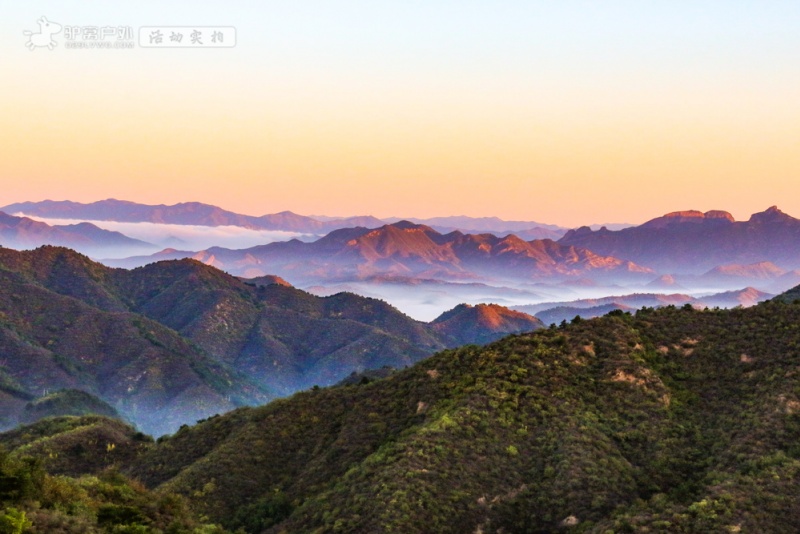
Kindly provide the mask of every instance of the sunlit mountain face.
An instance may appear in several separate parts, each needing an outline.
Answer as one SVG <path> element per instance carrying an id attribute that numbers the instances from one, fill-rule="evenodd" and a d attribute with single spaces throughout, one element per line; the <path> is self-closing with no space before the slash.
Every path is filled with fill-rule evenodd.
<path id="1" fill-rule="evenodd" d="M 203 204 L 149 205 L 112 200 L 84 204 L 72 202 L 26 202 L 3 208 L 18 215 L 3 215 L 2 245 L 20 249 L 49 244 L 71 247 L 111 266 L 131 268 L 162 260 L 191 258 L 243 278 L 278 276 L 321 297 L 345 291 L 384 300 L 420 320 L 429 321 L 459 304 L 495 304 L 545 312 L 542 304 L 571 313 L 583 301 L 596 302 L 598 312 L 613 304 L 625 308 L 624 296 L 640 294 L 679 294 L 696 305 L 751 305 L 800 282 L 800 222 L 774 206 L 741 222 L 725 211 L 678 211 L 635 225 L 615 229 L 586 226 L 570 230 L 539 222 L 505 221 L 495 218 L 446 217 L 429 220 L 435 226 L 407 221 L 388 222 L 372 217 L 309 217 L 288 213 L 251 217 Z M 497 228 L 516 228 L 519 234 L 543 232 L 556 238 L 525 239 L 510 229 L 497 232 Z M 730 291 L 744 291 L 740 299 L 715 296 Z"/>

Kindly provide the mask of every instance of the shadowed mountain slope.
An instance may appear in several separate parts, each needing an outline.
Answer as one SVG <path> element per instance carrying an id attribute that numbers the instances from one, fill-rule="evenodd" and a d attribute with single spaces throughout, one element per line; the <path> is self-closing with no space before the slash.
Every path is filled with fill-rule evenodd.
<path id="1" fill-rule="evenodd" d="M 153 433 L 169 432 L 182 424 L 245 404 L 255 404 L 317 384 L 330 386 L 355 371 L 384 367 L 404 368 L 442 348 L 463 343 L 466 335 L 490 341 L 510 332 L 501 327 L 488 329 L 479 323 L 444 336 L 430 325 L 413 320 L 382 301 L 344 293 L 321 298 L 282 284 L 253 285 L 193 260 L 161 262 L 130 271 L 110 269 L 68 249 L 45 247 L 24 253 L 0 248 L 0 399 L 8 413 L 18 413 L 27 402 L 49 390 L 68 388 L 82 389 L 111 404 L 125 417 Z"/>

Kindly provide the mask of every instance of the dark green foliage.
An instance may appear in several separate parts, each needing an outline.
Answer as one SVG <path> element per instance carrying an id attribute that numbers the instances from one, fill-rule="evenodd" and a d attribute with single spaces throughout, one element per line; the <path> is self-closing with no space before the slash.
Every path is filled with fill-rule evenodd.
<path id="1" fill-rule="evenodd" d="M 99 526 L 111 527 L 117 525 L 142 525 L 145 521 L 145 517 L 137 508 L 130 506 L 111 504 L 102 504 L 97 511 L 97 521 Z"/>
<path id="2" fill-rule="evenodd" d="M 636 315 L 620 312 L 509 337 L 485 347 L 469 346 L 443 352 L 377 381 L 309 390 L 258 408 L 241 408 L 150 442 L 119 421 L 91 417 L 48 419 L 0 437 L 13 454 L 3 456 L 0 511 L 18 523 L 22 511 L 38 531 L 94 531 L 100 519 L 119 531 L 186 531 L 194 522 L 187 505 L 202 517 L 250 532 L 400 532 L 404 533 L 521 532 L 751 532 L 792 533 L 800 531 L 800 304 L 775 300 L 747 309 L 701 311 L 687 308 L 642 309 Z M 294 313 L 343 327 L 345 337 L 366 324 L 328 314 L 359 314 L 349 306 L 328 306 L 309 296 L 277 285 L 260 296 L 250 292 L 264 290 L 240 284 L 204 267 L 193 274 L 200 285 L 232 284 L 224 299 L 255 299 L 259 313 L 271 313 L 272 337 L 291 327 Z M 111 464 L 118 472 L 84 454 L 85 437 L 115 435 L 127 456 Z M 168 348 L 178 341 L 160 332 L 162 326 L 137 314 L 137 328 Z M 306 350 L 327 340 L 312 334 L 313 323 L 298 323 L 295 343 Z M 5 338 L 12 344 L 26 325 L 18 321 Z M 294 312 L 277 312 L 278 304 L 292 301 Z M 177 262 L 168 269 L 196 269 L 193 263 Z M 56 469 L 79 477 L 55 476 L 44 469 Z M 227 317 L 250 317 L 244 307 Z M 144 283 L 130 297 L 152 290 Z"/>
<path id="3" fill-rule="evenodd" d="M 78 416 L 92 414 L 115 418 L 120 417 L 117 411 L 107 403 L 88 393 L 78 390 L 62 390 L 29 402 L 25 407 L 20 419 L 21 423 L 31 423 L 44 417 L 69 415 Z"/>
<path id="4" fill-rule="evenodd" d="M 470 347 L 444 352 L 379 381 L 305 392 L 260 408 L 240 410 L 186 429 L 137 458 L 130 473 L 149 485 L 187 495 L 203 513 L 221 522 L 238 516 L 237 525 L 256 530 L 276 521 L 266 532 L 499 532 L 550 532 L 562 529 L 578 532 L 796 532 L 800 527 L 800 495 L 796 483 L 800 468 L 800 372 L 800 306 L 769 301 L 753 308 L 724 311 L 669 308 L 611 315 L 505 339 L 484 348 Z M 275 512 L 274 495 L 286 496 L 288 517 Z M 245 517 L 266 518 L 265 523 L 245 523 Z"/>
<path id="5" fill-rule="evenodd" d="M 122 467 L 131 464 L 137 456 L 144 452 L 153 441 L 150 437 L 140 433 L 130 426 L 120 421 L 98 416 L 88 416 L 80 417 L 64 416 L 60 417 L 42 419 L 33 424 L 0 434 L 0 445 L 21 454 L 33 456 L 42 459 L 49 473 L 76 476 L 84 474 L 95 474 L 111 467 Z"/>
<path id="6" fill-rule="evenodd" d="M 291 515 L 294 508 L 286 495 L 279 490 L 260 499 L 253 503 L 239 508 L 230 521 L 225 521 L 226 526 L 232 530 L 242 529 L 248 533 L 257 534 L 279 523 Z"/>
<path id="7" fill-rule="evenodd" d="M 205 532 L 222 532 L 218 527 L 202 524 L 194 518 L 184 498 L 163 492 L 157 494 L 147 490 L 139 484 L 112 470 L 103 471 L 96 476 L 84 476 L 77 478 L 50 475 L 46 472 L 40 459 L 20 454 L 16 451 L 9 453 L 0 447 L 0 533 L 46 532 L 138 532 L 155 533 L 159 532 L 188 533 L 203 528 Z"/>

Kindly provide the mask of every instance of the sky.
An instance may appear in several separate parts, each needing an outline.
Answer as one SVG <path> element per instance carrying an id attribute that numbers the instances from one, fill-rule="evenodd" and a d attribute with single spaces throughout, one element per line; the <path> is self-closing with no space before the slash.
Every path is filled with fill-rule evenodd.
<path id="1" fill-rule="evenodd" d="M 800 218 L 800 2 L 779 0 L 559 1 L 274 1 L 114 2 L 4 0 L 0 22 L 0 154 L 0 204 L 43 199 L 86 201 L 115 198 L 155 204 L 198 200 L 253 215 L 289 210 L 305 214 L 425 217 L 452 215 L 489 216 L 573 226 L 603 222 L 640 222 L 670 211 L 725 209 L 741 220 L 774 204 Z M 41 15 L 66 27 L 132 27 L 135 38 L 141 26 L 223 26 L 236 28 L 235 48 L 153 48 L 67 49 L 65 31 L 55 35 L 56 49 L 26 49 L 24 30 L 36 31 Z"/>

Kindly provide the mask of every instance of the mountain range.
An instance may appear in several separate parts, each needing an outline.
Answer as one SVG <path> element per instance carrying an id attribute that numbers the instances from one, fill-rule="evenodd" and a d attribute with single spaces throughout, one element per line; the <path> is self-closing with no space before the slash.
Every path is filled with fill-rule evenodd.
<path id="1" fill-rule="evenodd" d="M 724 264 L 751 264 L 761 262 L 771 262 L 785 269 L 797 269 L 800 264 L 800 221 L 784 213 L 774 206 L 765 211 L 754 214 L 746 221 L 736 221 L 729 213 L 722 211 L 678 211 L 653 219 L 641 225 L 616 231 L 604 228 L 594 231 L 588 227 L 582 227 L 568 232 L 559 240 L 560 244 L 586 248 L 598 254 L 621 257 L 652 268 L 662 273 L 699 274 Z"/>
<path id="2" fill-rule="evenodd" d="M 750 287 L 744 289 L 699 296 L 691 296 L 687 294 L 637 293 L 625 295 L 592 298 L 563 302 L 547 302 L 513 307 L 513 309 L 533 315 L 547 324 L 559 323 L 564 320 L 568 321 L 577 316 L 586 319 L 601 316 L 615 310 L 634 312 L 642 307 L 654 308 L 689 305 L 697 309 L 712 308 L 732 308 L 740 306 L 749 307 L 770 299 L 775 296 Z"/>
<path id="3" fill-rule="evenodd" d="M 260 216 L 243 215 L 214 206 L 197 202 L 188 202 L 171 205 L 150 205 L 113 199 L 108 199 L 87 204 L 69 201 L 20 202 L 0 207 L 0 211 L 12 214 L 22 213 L 43 218 L 128 222 L 140 222 L 208 226 L 235 226 L 255 230 L 278 230 L 321 235 L 336 229 L 359 226 L 374 228 L 402 220 L 398 218 L 380 219 L 370 216 L 337 217 L 305 216 L 288 211 Z M 467 232 L 504 234 L 517 233 L 530 239 L 548 238 L 557 239 L 567 230 L 558 226 L 530 221 L 505 221 L 496 217 L 457 217 L 440 217 L 428 219 L 414 219 L 418 223 L 427 224 L 443 232 L 458 230 Z"/>
<path id="4" fill-rule="evenodd" d="M 118 232 L 105 230 L 86 222 L 68 225 L 51 225 L 24 217 L 13 216 L 0 211 L 0 246 L 21 249 L 35 248 L 44 245 L 52 245 L 68 247 L 89 254 L 104 255 L 115 249 L 123 249 L 131 251 L 153 249 L 154 245 L 128 237 Z"/>
<path id="5" fill-rule="evenodd" d="M 295 283 L 339 282 L 383 275 L 460 281 L 485 279 L 500 280 L 504 279 L 528 281 L 539 278 L 562 278 L 590 276 L 606 279 L 645 279 L 653 274 L 652 270 L 618 258 L 598 255 L 584 248 L 562 245 L 549 239 L 525 241 L 513 235 L 499 237 L 492 234 L 465 234 L 458 231 L 442 234 L 428 226 L 403 221 L 373 229 L 361 227 L 337 230 L 316 241 L 308 243 L 294 240 L 237 250 L 216 247 L 198 252 L 167 250 L 153 256 L 108 261 L 111 265 L 132 267 L 163 258 L 190 257 L 240 276 L 251 277 L 271 273 L 291 280 Z"/>
<path id="6" fill-rule="evenodd" d="M 190 512 L 205 522 L 221 523 L 227 530 L 250 533 L 315 532 L 491 533 L 538 532 L 748 532 L 793 533 L 800 530 L 800 494 L 796 489 L 800 464 L 800 352 L 800 310 L 795 291 L 746 309 L 720 310 L 669 307 L 641 310 L 635 316 L 617 310 L 606 316 L 505 338 L 484 347 L 471 346 L 444 351 L 382 379 L 306 391 L 259 408 L 247 407 L 185 427 L 155 442 L 116 421 L 93 416 L 47 419 L 0 436 L 10 454 L 0 456 L 4 488 L 20 488 L 20 493 L 0 493 L 5 505 L 14 508 L 13 518 L 28 512 L 38 528 L 70 521 L 125 531 L 168 528 L 170 521 L 193 522 L 174 494 L 183 496 Z M 63 475 L 57 478 L 33 470 L 38 464 Z"/>
<path id="7" fill-rule="evenodd" d="M 343 293 L 321 299 L 271 277 L 246 282 L 193 260 L 159 262 L 132 271 L 108 268 L 66 248 L 44 247 L 22 252 L 0 248 L 0 400 L 7 427 L 33 398 L 64 388 L 81 389 L 96 395 L 146 431 L 158 434 L 173 431 L 181 424 L 308 387 L 335 383 L 354 371 L 385 366 L 404 367 L 447 347 L 496 339 L 506 334 L 542 327 L 539 320 L 499 307 L 492 307 L 493 321 L 483 322 L 465 317 L 446 326 L 417 322 L 384 302 Z"/>

